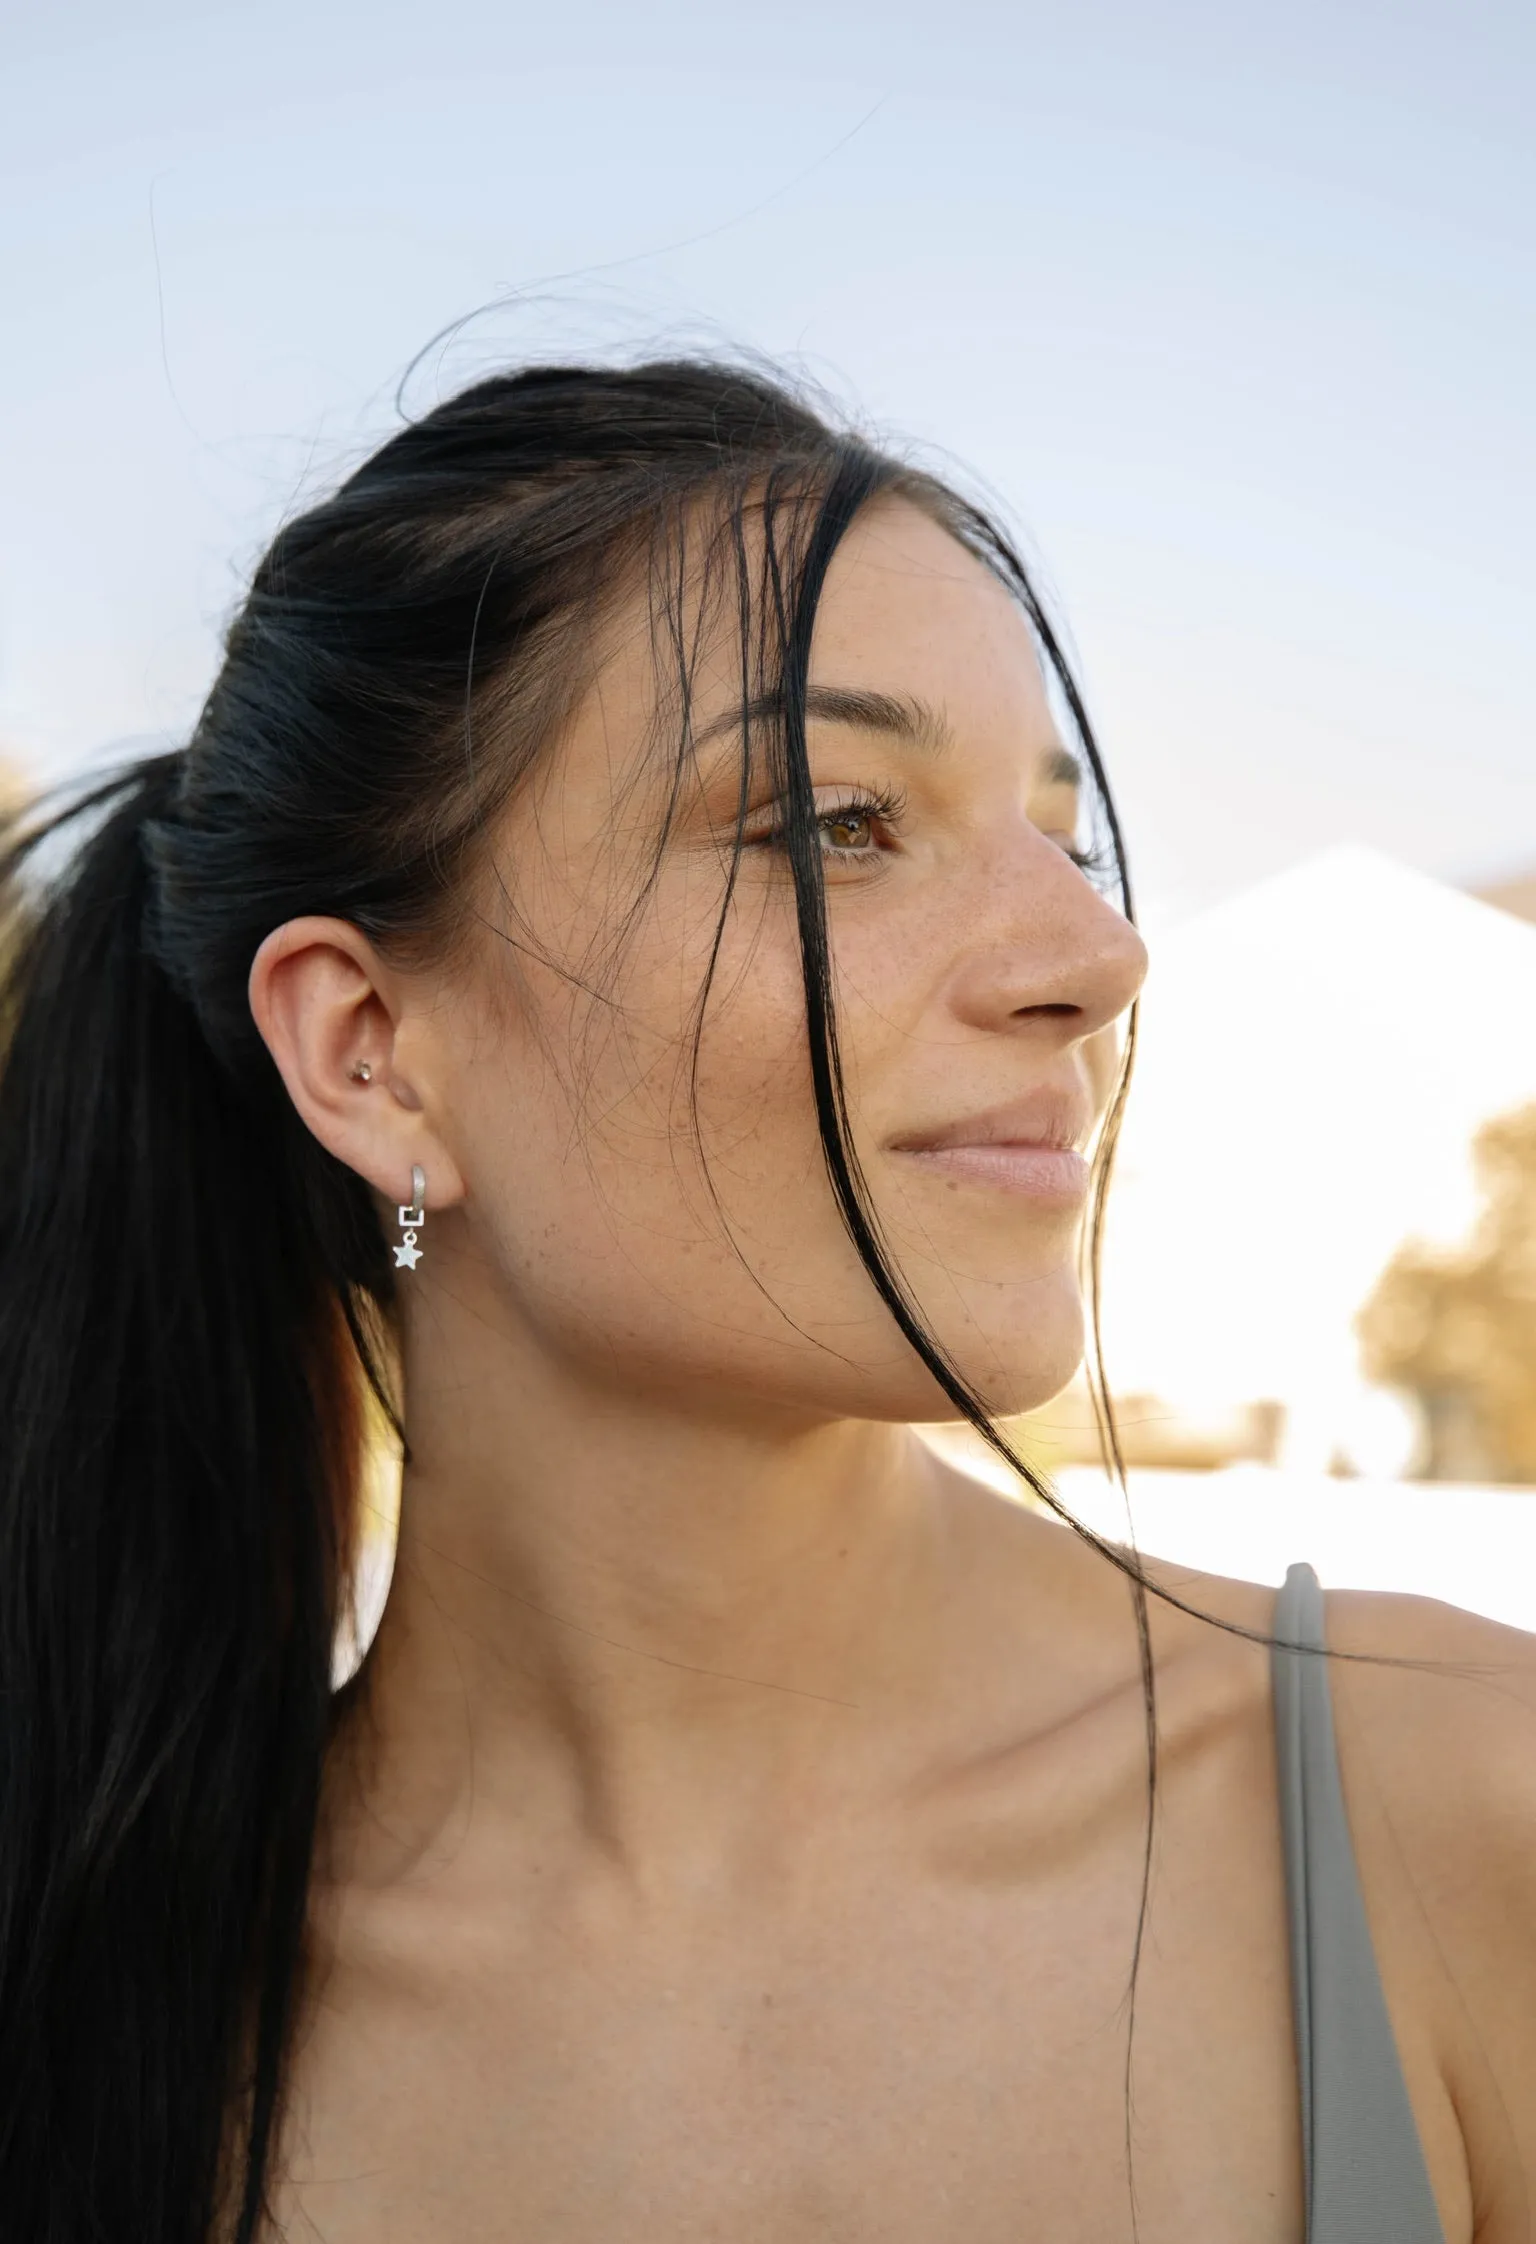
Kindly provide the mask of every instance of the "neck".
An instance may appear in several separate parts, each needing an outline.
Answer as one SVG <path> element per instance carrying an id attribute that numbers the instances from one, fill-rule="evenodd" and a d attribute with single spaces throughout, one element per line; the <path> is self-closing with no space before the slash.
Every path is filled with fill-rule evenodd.
<path id="1" fill-rule="evenodd" d="M 555 1820 L 643 1876 L 683 1854 L 714 1862 L 878 1783 L 944 1693 L 946 1591 L 954 1576 L 954 1509 L 948 1476 L 910 1429 L 859 1421 L 793 1423 L 747 1407 L 704 1415 L 682 1398 L 630 1391 L 470 1325 L 448 1335 L 434 1318 L 432 1346 L 413 1341 L 405 1365 L 411 1449 L 393 1589 L 367 1671 L 375 1792 L 387 1791 L 391 1823 L 417 1852 L 464 1830 L 472 1781 L 477 1830 Z"/>

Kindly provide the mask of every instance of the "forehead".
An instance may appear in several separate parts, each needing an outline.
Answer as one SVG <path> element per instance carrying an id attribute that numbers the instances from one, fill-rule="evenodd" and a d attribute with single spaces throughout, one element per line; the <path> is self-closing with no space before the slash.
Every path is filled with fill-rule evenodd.
<path id="1" fill-rule="evenodd" d="M 989 730 L 999 722 L 1041 747 L 1056 737 L 1032 629 L 1012 595 L 987 566 L 918 506 L 898 496 L 878 501 L 857 518 L 833 556 L 817 615 L 811 666 L 813 679 L 906 694 L 942 713 L 953 731 Z"/>
<path id="2" fill-rule="evenodd" d="M 1009 590 L 952 533 L 911 501 L 894 495 L 875 501 L 856 518 L 832 557 L 817 610 L 810 669 L 814 705 L 818 686 L 847 699 L 865 695 L 916 710 L 934 738 L 1021 766 L 1046 784 L 1066 771 L 1031 627 Z M 745 678 L 736 600 L 725 581 L 685 575 L 675 628 L 657 629 L 656 585 L 636 589 L 600 640 L 592 683 L 565 732 L 561 752 L 534 770 L 534 799 L 559 794 L 567 823 L 587 792 L 640 804 L 655 787 L 667 788 L 684 737 L 703 750 L 703 769 L 725 768 L 738 754 Z"/>

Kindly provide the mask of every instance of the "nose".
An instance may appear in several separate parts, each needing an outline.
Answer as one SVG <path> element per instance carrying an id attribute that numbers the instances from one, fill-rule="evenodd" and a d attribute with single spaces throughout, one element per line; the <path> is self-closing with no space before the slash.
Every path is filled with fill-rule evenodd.
<path id="1" fill-rule="evenodd" d="M 1026 824 L 1008 846 L 988 853 L 987 863 L 973 867 L 977 884 L 958 923 L 966 932 L 964 947 L 953 968 L 947 997 L 955 1016 L 968 1026 L 996 1033 L 1043 1035 L 1062 1046 L 1076 1045 L 1107 1027 L 1133 1003 L 1146 977 L 1147 951 L 1139 932 L 1056 844 Z"/>

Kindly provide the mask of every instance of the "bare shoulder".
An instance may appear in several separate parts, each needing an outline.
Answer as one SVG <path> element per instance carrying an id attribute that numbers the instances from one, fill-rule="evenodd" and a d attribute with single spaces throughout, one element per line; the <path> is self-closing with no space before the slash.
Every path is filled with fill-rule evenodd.
<path id="1" fill-rule="evenodd" d="M 1362 1781 L 1370 1783 L 1400 1836 L 1409 1865 L 1447 1899 L 1464 1890 L 1476 1901 L 1484 1926 L 1501 1879 L 1522 1899 L 1522 1924 L 1514 1931 L 1536 1947 L 1536 1637 L 1427 1598 L 1344 1591 L 1327 1596 L 1328 1634 L 1333 1652 L 1332 1680 L 1342 1754 L 1355 1763 Z"/>
<path id="2" fill-rule="evenodd" d="M 1536 1637 L 1427 1598 L 1335 1590 L 1325 1597 L 1331 1690 L 1346 1806 L 1376 1951 L 1427 2154 L 1449 2193 L 1442 2208 L 1475 2207 L 1478 2244 L 1528 2244 L 1536 2201 Z M 1153 1563 L 1148 1573 L 1196 1612 L 1268 1640 L 1273 1631 L 1275 1591 Z M 1199 1648 L 1196 1621 L 1172 1615 L 1163 1630 L 1170 1648 L 1233 1679 L 1224 1688 L 1254 1689 L 1253 1659 Z M 1455 2218 L 1447 2233 L 1472 2233 Z"/>
<path id="3" fill-rule="evenodd" d="M 1428 2036 L 1460 2124 L 1480 2239 L 1526 2238 L 1536 2189 L 1536 1637 L 1425 1598 L 1336 1591 L 1327 1600 L 1332 1682 L 1342 1774 L 1367 1905 L 1389 1996 Z"/>
<path id="4" fill-rule="evenodd" d="M 1536 1637 L 1429 1598 L 1347 1590 L 1325 1592 L 1330 1681 L 1342 1769 L 1352 1822 L 1368 1850 L 1389 1846 L 1424 1903 L 1440 1917 L 1464 1915 L 1466 1938 L 1536 1956 Z M 1275 1589 L 1153 1563 L 1147 1572 L 1196 1613 L 1265 1648 L 1274 1629 Z M 1179 1615 L 1164 1626 L 1168 1647 L 1197 1649 L 1202 1622 Z"/>

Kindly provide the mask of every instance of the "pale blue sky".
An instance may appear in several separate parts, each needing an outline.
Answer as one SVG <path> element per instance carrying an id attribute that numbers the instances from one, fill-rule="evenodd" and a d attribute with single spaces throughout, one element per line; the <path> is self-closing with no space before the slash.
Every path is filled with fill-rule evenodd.
<path id="1" fill-rule="evenodd" d="M 9 30 L 0 127 L 0 282 L 10 335 L 0 363 L 0 743 L 44 771 L 79 763 L 117 738 L 184 731 L 211 676 L 219 622 L 275 522 L 389 425 L 396 378 L 436 329 L 488 300 L 559 274 L 552 304 L 496 313 L 417 379 L 414 396 L 530 349 L 714 334 L 798 359 L 877 423 L 958 456 L 1022 519 L 1071 626 L 1154 913 L 1171 917 L 1332 841 L 1364 841 L 1454 880 L 1536 863 L 1535 449 L 1535 18 L 1529 6 L 1300 0 L 1283 10 L 1062 0 L 1060 5 L 641 7 L 583 0 L 559 8 L 174 0 L 34 8 Z"/>

